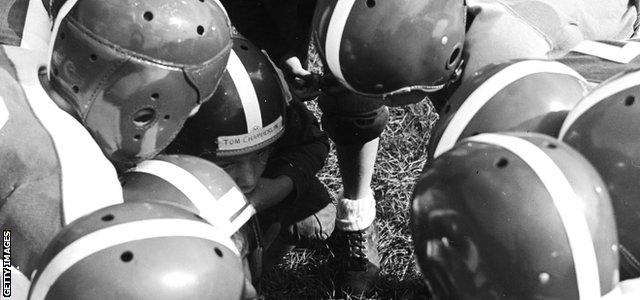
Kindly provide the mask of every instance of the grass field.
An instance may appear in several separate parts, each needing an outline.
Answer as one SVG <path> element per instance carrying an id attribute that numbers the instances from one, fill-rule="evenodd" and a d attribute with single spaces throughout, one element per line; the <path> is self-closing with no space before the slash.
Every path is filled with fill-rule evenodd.
<path id="1" fill-rule="evenodd" d="M 381 257 L 381 279 L 372 293 L 365 298 L 377 299 L 426 299 L 426 289 L 414 261 L 412 243 L 409 228 L 409 205 L 414 183 L 426 160 L 426 146 L 428 141 L 430 130 L 437 118 L 430 103 L 424 101 L 418 104 L 391 109 L 390 121 L 381 138 L 372 187 L 377 201 L 377 224 L 380 230 L 380 241 L 378 245 Z M 331 277 L 332 271 L 327 264 L 331 252 L 326 249 L 295 249 L 284 258 L 282 262 L 264 276 L 261 284 L 264 299 L 306 299 L 313 298 L 334 299 L 341 296 L 335 290 Z M 318 175 L 335 200 L 341 185 L 334 149 L 332 149 L 326 165 Z M 319 110 L 314 102 L 308 102 L 309 108 L 319 115 Z M 354 295 L 355 299 L 362 298 Z"/>
<path id="2" fill-rule="evenodd" d="M 372 185 L 377 203 L 377 224 L 380 231 L 380 239 L 378 247 L 381 258 L 381 277 L 375 289 L 368 295 L 352 295 L 350 299 L 427 299 L 427 291 L 414 260 L 411 236 L 409 229 L 409 205 L 414 184 L 425 163 L 427 155 L 427 145 L 432 127 L 437 120 L 437 114 L 429 101 L 423 101 L 417 104 L 401 107 L 390 108 L 390 120 L 381 137 Z M 320 249 L 295 249 L 283 258 L 280 264 L 265 273 L 261 280 L 262 298 L 267 299 L 334 299 L 344 297 L 336 291 L 332 279 L 333 269 L 327 264 L 332 253 L 326 248 Z M 319 172 L 318 177 L 326 186 L 333 199 L 337 199 L 341 184 L 334 144 L 324 168 Z M 309 71 L 323 74 L 322 64 L 312 44 L 309 48 Z M 315 101 L 306 102 L 309 109 L 320 119 L 321 113 Z"/>

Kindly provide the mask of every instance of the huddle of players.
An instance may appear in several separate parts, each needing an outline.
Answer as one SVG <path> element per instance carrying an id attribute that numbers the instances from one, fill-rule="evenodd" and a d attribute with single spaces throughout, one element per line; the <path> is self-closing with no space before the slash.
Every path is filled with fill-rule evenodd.
<path id="1" fill-rule="evenodd" d="M 293 245 L 302 245 L 324 240 L 335 230 L 342 231 L 347 281 L 364 292 L 373 282 L 380 264 L 375 245 L 375 200 L 340 199 L 336 211 L 315 175 L 328 153 L 328 140 L 311 114 L 291 96 L 276 67 L 251 42 L 232 32 L 227 13 L 217 1 L 113 1 L 83 0 L 43 3 L 52 18 L 52 43 L 25 42 L 30 36 L 47 37 L 49 28 L 23 34 L 22 47 L 2 46 L 0 130 L 3 203 L 0 212 L 3 230 L 12 230 L 14 296 L 33 299 L 102 298 L 255 298 L 248 276 L 260 274 L 261 257 Z M 633 229 L 637 222 L 636 187 L 635 104 L 640 73 L 634 72 L 635 42 L 572 42 L 570 31 L 559 39 L 576 48 L 559 61 L 523 60 L 483 66 L 509 57 L 536 57 L 530 53 L 509 53 L 512 47 L 494 49 L 498 57 L 476 55 L 510 36 L 487 36 L 474 44 L 483 27 L 505 23 L 505 13 L 546 11 L 545 5 L 519 7 L 485 1 L 320 1 L 312 29 L 327 74 L 321 85 L 326 99 L 319 104 L 332 114 L 322 120 L 334 142 L 349 149 L 349 133 L 362 150 L 381 133 L 387 105 L 415 103 L 429 96 L 443 106 L 430 143 L 432 156 L 416 186 L 412 208 L 412 225 L 417 260 L 435 298 L 568 298 L 631 297 L 629 281 L 618 284 L 618 257 L 624 279 L 637 277 L 640 267 Z M 341 106 L 362 106 L 375 113 L 376 129 L 358 131 L 350 110 L 340 119 Z M 630 37 L 624 23 L 619 31 L 581 36 L 587 38 Z M 547 134 L 523 133 L 491 134 L 504 131 L 537 132 Z M 399 14 L 403 25 L 385 15 Z M 532 23 L 527 30 L 544 33 Z M 554 39 L 537 36 L 549 46 Z M 406 40 L 422 42 L 405 48 Z M 258 211 L 265 218 L 250 218 Z M 594 82 L 610 79 L 594 88 Z"/>

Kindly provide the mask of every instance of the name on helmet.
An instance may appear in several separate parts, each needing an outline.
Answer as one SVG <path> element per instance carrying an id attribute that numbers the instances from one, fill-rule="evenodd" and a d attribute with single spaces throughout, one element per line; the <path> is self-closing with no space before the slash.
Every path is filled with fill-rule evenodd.
<path id="1" fill-rule="evenodd" d="M 218 137 L 218 150 L 238 150 L 248 148 L 264 142 L 275 136 L 284 129 L 281 115 L 277 120 L 264 127 L 255 129 L 251 132 L 246 134 L 231 136 L 222 136 Z"/>

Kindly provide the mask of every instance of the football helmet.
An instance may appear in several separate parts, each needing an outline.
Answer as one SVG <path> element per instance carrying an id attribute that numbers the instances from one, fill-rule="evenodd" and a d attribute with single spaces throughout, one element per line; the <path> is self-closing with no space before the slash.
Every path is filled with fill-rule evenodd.
<path id="1" fill-rule="evenodd" d="M 125 203 L 104 208 L 81 218 L 63 228 L 49 245 L 42 256 L 30 289 L 29 299 L 241 299 L 244 283 L 242 264 L 233 243 L 230 239 L 192 213 L 173 206 L 157 203 Z"/>
<path id="2" fill-rule="evenodd" d="M 284 132 L 286 106 L 291 97 L 281 75 L 266 55 L 244 37 L 234 34 L 233 41 L 233 49 L 219 87 L 211 99 L 201 106 L 197 114 L 189 119 L 176 139 L 165 152 L 170 153 L 188 154 L 209 159 L 241 155 L 263 149 L 275 142 Z"/>
<path id="3" fill-rule="evenodd" d="M 559 62 L 539 60 L 524 60 L 491 65 L 485 67 L 478 71 L 453 94 L 449 102 L 443 107 L 430 139 L 428 152 L 430 160 L 449 150 L 461 139 L 481 133 L 508 131 L 539 132 L 556 137 L 568 112 L 588 91 L 587 81 L 571 68 Z"/>
<path id="4" fill-rule="evenodd" d="M 437 299 L 596 299 L 612 290 L 618 280 L 618 249 L 613 211 L 605 185 L 594 168 L 577 152 L 558 140 L 538 133 L 503 134 L 489 133 L 463 139 L 453 148 L 439 156 L 430 168 L 421 175 L 414 191 L 411 212 L 411 225 L 417 261 L 429 287 Z"/>
<path id="5" fill-rule="evenodd" d="M 319 54 L 326 68 L 340 83 L 353 92 L 363 95 L 388 97 L 411 92 L 421 91 L 422 97 L 415 97 L 416 101 L 423 99 L 426 92 L 432 92 L 442 88 L 460 73 L 465 31 L 466 8 L 463 0 L 444 1 L 432 0 L 398 0 L 394 1 L 358 0 L 324 0 L 317 3 L 311 34 L 315 40 Z"/>
<path id="6" fill-rule="evenodd" d="M 125 202 L 159 202 L 177 206 L 197 214 L 213 225 L 229 235 L 237 231 L 255 212 L 233 180 L 224 170 L 213 163 L 203 159 L 187 155 L 159 155 L 155 159 L 142 162 L 122 175 L 121 180 Z"/>
<path id="7" fill-rule="evenodd" d="M 591 162 L 604 180 L 612 199 L 619 234 L 621 258 L 621 274 L 624 279 L 640 276 L 640 238 L 637 233 L 640 223 L 640 187 L 637 183 L 640 179 L 640 107 L 638 102 L 640 95 L 640 71 L 635 70 L 622 73 L 601 84 L 576 105 L 568 115 L 561 129 L 559 138 L 575 148 Z"/>
<path id="8" fill-rule="evenodd" d="M 225 67 L 231 47 L 231 25 L 224 9 L 217 1 L 125 0 L 104 1 L 100 0 L 67 0 L 53 13 L 57 15 L 54 25 L 48 70 L 52 86 L 75 110 L 77 117 L 87 128 L 107 156 L 115 163 L 127 165 L 153 157 L 171 142 L 191 112 L 210 97 L 216 89 Z"/>

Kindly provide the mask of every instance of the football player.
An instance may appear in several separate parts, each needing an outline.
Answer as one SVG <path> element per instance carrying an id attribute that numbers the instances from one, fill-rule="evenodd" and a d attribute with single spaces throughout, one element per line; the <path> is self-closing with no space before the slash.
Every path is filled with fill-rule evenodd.
<path id="1" fill-rule="evenodd" d="M 233 36 L 233 47 L 228 64 L 220 85 L 211 99 L 200 107 L 199 112 L 189 119 L 174 141 L 164 152 L 171 154 L 188 154 L 209 160 L 220 166 L 230 175 L 247 198 L 251 208 L 257 212 L 260 223 L 265 232 L 279 233 L 263 237 L 266 249 L 265 264 L 266 269 L 292 246 L 313 247 L 325 241 L 331 234 L 334 227 L 336 210 L 326 189 L 316 176 L 328 155 L 329 143 L 325 133 L 319 129 L 317 120 L 304 104 L 291 98 L 286 84 L 269 58 L 248 40 L 240 36 Z"/>
<path id="2" fill-rule="evenodd" d="M 414 190 L 411 225 L 416 251 L 416 258 L 435 299 L 597 299 L 613 291 L 619 279 L 618 264 L 619 246 L 611 201 L 606 184 L 592 165 L 574 149 L 552 137 L 536 133 L 516 133 L 500 134 L 488 133 L 467 138 L 437 158 L 430 168 L 425 169 Z M 615 292 L 634 287 L 630 284 Z"/>
<path id="3" fill-rule="evenodd" d="M 640 132 L 635 124 L 640 112 L 637 101 L 639 95 L 638 88 L 640 73 L 636 70 L 627 71 L 617 75 L 595 88 L 570 111 L 559 133 L 559 138 L 575 148 L 589 160 L 600 174 L 605 182 L 611 196 L 619 233 L 621 262 L 621 274 L 623 279 L 640 277 L 640 241 L 636 233 L 640 220 L 637 215 L 640 210 L 640 204 L 637 200 L 640 193 L 635 179 L 640 175 L 637 164 L 640 159 L 637 143 Z"/>
<path id="4" fill-rule="evenodd" d="M 243 299 L 244 276 L 237 249 L 229 237 L 189 211 L 165 204 L 147 203 L 126 203 L 106 207 L 80 218 L 64 228 L 55 236 L 40 259 L 28 299 L 38 300 L 43 299 L 198 299 Z"/>
<path id="5" fill-rule="evenodd" d="M 85 0 L 66 2 L 61 6 L 55 22 L 49 53 L 6 45 L 0 48 L 0 227 L 11 232 L 13 277 L 16 284 L 20 273 L 26 285 L 44 248 L 60 228 L 81 216 L 111 204 L 122 202 L 122 192 L 113 163 L 120 168 L 154 156 L 171 141 L 189 115 L 212 94 L 223 72 L 230 49 L 230 25 L 222 7 L 212 1 L 192 2 L 125 0 L 110 1 Z"/>
<path id="6" fill-rule="evenodd" d="M 343 181 L 343 196 L 338 206 L 337 236 L 344 241 L 351 239 L 366 251 L 344 252 L 340 256 L 352 262 L 339 282 L 359 291 L 368 289 L 377 272 L 379 262 L 375 245 L 375 202 L 369 186 L 371 181 L 379 136 L 387 122 L 388 114 L 385 104 L 396 105 L 421 100 L 423 96 L 406 94 L 401 97 L 388 97 L 386 102 L 354 94 L 381 94 L 374 89 L 402 88 L 407 86 L 397 82 L 397 78 L 409 80 L 416 66 L 435 66 L 441 76 L 418 84 L 426 91 L 445 87 L 463 71 L 471 75 L 483 65 L 508 59 L 528 57 L 544 58 L 565 53 L 583 39 L 610 39 L 631 37 L 637 16 L 637 4 L 624 0 L 605 3 L 597 0 L 552 1 L 548 0 L 524 1 L 494 1 L 482 0 L 466 1 L 466 15 L 462 10 L 462 1 L 449 1 L 447 5 L 431 1 L 328 1 L 319 1 L 317 19 L 319 24 L 323 24 L 316 46 L 321 54 L 334 56 L 323 59 L 330 72 L 352 92 L 334 92 L 325 84 L 325 94 L 318 100 L 323 112 L 323 125 L 335 142 Z M 292 80 L 293 90 L 307 90 L 306 96 L 315 94 L 308 89 L 319 86 L 318 77 L 313 75 L 300 63 L 306 56 L 307 28 L 310 14 L 307 1 L 264 1 L 224 1 L 234 23 L 242 33 L 272 54 Z M 456 86 L 438 95 L 431 95 L 432 100 L 443 99 L 435 104 L 442 105 Z M 433 41 L 438 44 L 425 46 L 415 41 Z M 394 72 L 409 64 L 405 74 Z M 421 8 L 428 7 L 433 11 L 419 13 Z M 432 18 L 415 16 L 427 16 L 431 13 L 439 16 Z M 462 41 L 464 30 L 466 26 L 467 39 Z M 423 46 L 433 51 L 421 52 Z M 448 13 L 438 14 L 438 8 Z"/>
<path id="7" fill-rule="evenodd" d="M 160 155 L 153 159 L 145 161 L 124 173 L 121 177 L 125 202 L 157 202 L 173 205 L 192 212 L 216 227 L 224 236 L 231 237 L 237 248 L 244 267 L 244 271 L 247 281 L 245 285 L 245 297 L 254 298 L 258 295 L 252 283 L 252 279 L 259 279 L 262 271 L 263 234 L 255 218 L 251 218 L 256 212 L 254 208 L 243 195 L 240 189 L 226 172 L 211 162 L 201 158 L 187 155 Z"/>

